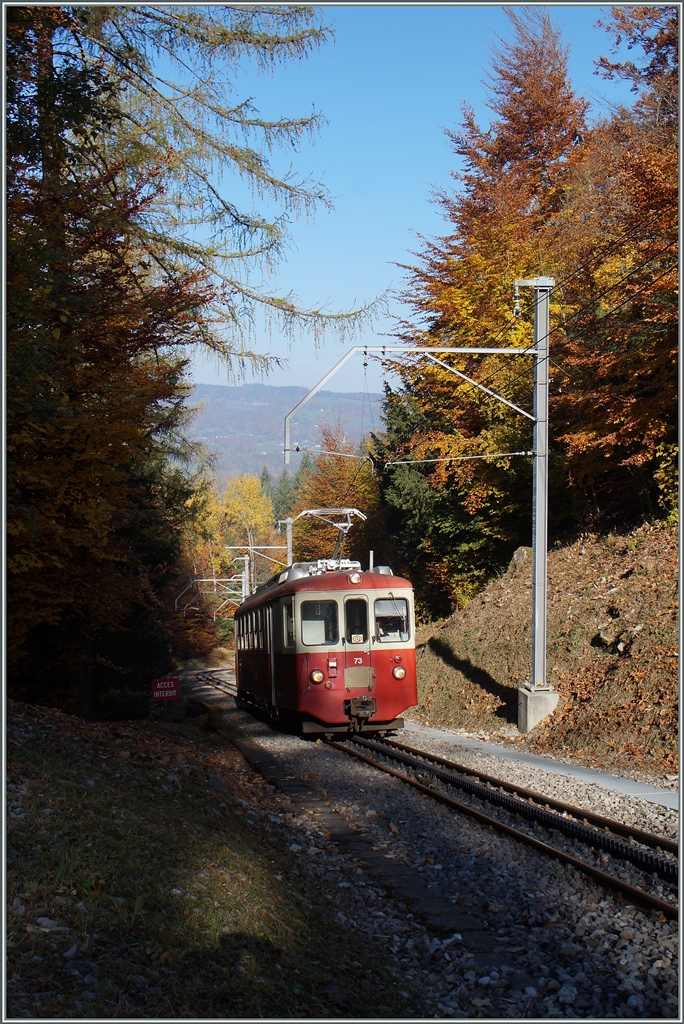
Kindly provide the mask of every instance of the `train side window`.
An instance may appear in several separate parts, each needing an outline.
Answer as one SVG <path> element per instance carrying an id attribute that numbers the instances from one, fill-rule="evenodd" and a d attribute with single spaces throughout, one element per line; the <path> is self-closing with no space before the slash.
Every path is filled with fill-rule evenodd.
<path id="1" fill-rule="evenodd" d="M 408 602 L 404 599 L 389 598 L 391 599 L 379 599 L 375 601 L 375 634 L 377 642 L 407 641 L 409 637 L 409 621 Z"/>
<path id="2" fill-rule="evenodd" d="M 346 641 L 351 644 L 365 643 L 368 638 L 368 610 L 366 598 L 355 598 L 349 599 L 345 602 L 345 613 Z"/>
<path id="3" fill-rule="evenodd" d="M 273 637 L 271 636 L 269 641 L 269 635 L 270 631 L 269 626 L 269 606 L 265 606 L 263 610 L 262 625 L 262 649 L 265 651 L 271 647 L 273 643 Z"/>
<path id="4" fill-rule="evenodd" d="M 294 620 L 293 599 L 291 598 L 283 602 L 282 608 L 283 618 L 283 627 L 284 647 L 291 648 L 295 646 L 295 631 Z"/>
<path id="5" fill-rule="evenodd" d="M 329 600 L 325 601 L 303 601 L 301 607 L 301 637 L 302 643 L 308 646 L 328 645 L 337 643 L 339 638 L 338 625 L 338 607 L 335 601 Z"/>

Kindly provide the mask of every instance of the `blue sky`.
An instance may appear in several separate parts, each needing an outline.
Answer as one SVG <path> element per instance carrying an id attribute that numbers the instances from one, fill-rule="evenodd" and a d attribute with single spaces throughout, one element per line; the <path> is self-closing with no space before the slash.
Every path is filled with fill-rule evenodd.
<path id="1" fill-rule="evenodd" d="M 411 262 L 410 252 L 420 249 L 419 235 L 442 235 L 445 224 L 430 198 L 433 188 L 455 186 L 449 174 L 457 164 L 443 131 L 458 124 L 462 103 L 471 103 L 481 126 L 489 122 L 484 83 L 492 46 L 509 33 L 509 24 L 502 6 L 491 4 L 322 5 L 323 21 L 334 29 L 335 38 L 306 61 L 285 66 L 269 77 L 244 68 L 237 78 L 237 98 L 251 97 L 265 116 L 303 115 L 315 107 L 329 120 L 313 144 L 305 143 L 298 154 L 274 153 L 273 167 L 281 173 L 291 164 L 297 172 L 323 181 L 334 198 L 334 211 L 320 209 L 313 220 L 293 222 L 288 253 L 268 284 L 281 295 L 292 291 L 302 304 L 336 310 L 348 309 L 402 286 L 403 273 L 396 264 Z M 570 48 L 570 74 L 575 91 L 591 101 L 594 116 L 606 111 L 611 103 L 631 101 L 626 84 L 607 82 L 594 74 L 594 60 L 610 53 L 610 36 L 595 23 L 610 10 L 595 4 L 549 5 L 548 10 Z M 394 327 L 389 316 L 360 332 L 354 342 L 342 343 L 331 334 L 316 350 L 312 336 L 304 334 L 290 347 L 277 330 L 257 329 L 256 350 L 289 359 L 289 368 L 274 372 L 265 383 L 312 387 L 354 343 L 382 344 Z M 327 386 L 330 390 L 357 391 L 365 387 L 361 360 L 356 356 Z M 230 383 L 226 370 L 202 359 L 194 360 L 194 377 L 198 383 Z M 366 384 L 371 391 L 381 391 L 382 375 L 378 363 L 370 362 Z M 389 302 L 390 313 L 402 314 L 402 306 L 394 296 Z"/>

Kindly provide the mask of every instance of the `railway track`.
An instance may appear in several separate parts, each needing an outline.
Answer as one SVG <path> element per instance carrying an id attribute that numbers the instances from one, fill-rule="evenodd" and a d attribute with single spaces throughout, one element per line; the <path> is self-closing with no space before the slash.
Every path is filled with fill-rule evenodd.
<path id="1" fill-rule="evenodd" d="M 650 871 L 669 881 L 678 881 L 678 861 L 662 857 L 662 850 L 678 856 L 678 844 L 670 840 L 626 825 L 483 774 L 443 758 L 398 743 L 372 740 L 355 736 L 356 742 L 369 749 L 383 753 L 408 767 L 425 771 L 444 782 L 507 810 L 586 842 L 624 860 L 628 860 L 644 870 Z"/>
<path id="2" fill-rule="evenodd" d="M 352 742 L 328 741 L 331 746 L 397 778 L 447 806 L 544 853 L 574 867 L 608 889 L 620 892 L 632 902 L 676 920 L 679 916 L 677 906 L 536 837 L 516 828 L 468 803 L 456 800 L 446 792 L 399 771 L 369 755 L 374 753 L 395 761 L 417 774 L 427 775 L 451 787 L 463 790 L 470 795 L 536 822 L 541 827 L 553 829 L 586 843 L 590 847 L 608 850 L 613 857 L 630 861 L 642 870 L 656 873 L 669 882 L 677 882 L 678 863 L 653 850 L 666 850 L 674 855 L 678 850 L 677 844 L 660 836 L 656 836 L 527 791 L 446 760 L 394 741 L 374 740 L 354 735 Z M 513 796 L 511 792 L 523 793 L 526 797 Z M 359 746 L 370 753 L 361 753 Z M 553 803 L 558 810 L 550 810 Z"/>
<path id="3" fill-rule="evenodd" d="M 395 740 L 383 740 L 382 744 L 386 747 L 418 757 L 435 765 L 443 766 L 459 775 L 504 792 L 510 793 L 533 805 L 558 811 L 576 820 L 622 837 L 633 840 L 658 852 L 665 851 L 678 857 L 679 843 L 665 837 L 653 834 L 599 815 L 508 782 L 433 754 L 427 754 L 418 749 L 401 743 Z"/>
<path id="4" fill-rule="evenodd" d="M 237 697 L 237 686 L 224 678 L 218 678 L 221 676 L 233 676 L 232 670 L 222 669 L 207 669 L 209 670 L 194 671 L 188 674 L 193 679 L 199 682 L 204 683 L 222 691 L 233 697 Z"/>
<path id="5" fill-rule="evenodd" d="M 569 864 L 607 889 L 619 892 L 635 904 L 662 913 L 667 919 L 678 920 L 677 906 L 522 830 L 518 829 L 470 804 L 460 801 L 434 785 L 436 781 L 532 822 L 538 827 L 553 830 L 595 849 L 604 850 L 614 858 L 630 862 L 639 869 L 659 876 L 667 882 L 676 884 L 678 877 L 678 844 L 665 837 L 655 835 L 551 798 L 394 740 L 367 738 L 356 734 L 347 741 L 327 741 L 330 746 L 396 778 L 456 811 L 562 862 Z M 237 697 L 237 688 L 223 677 L 227 670 L 206 670 L 193 673 L 193 678 L 233 697 Z M 384 763 L 372 754 L 394 761 L 414 774 L 408 775 Z M 432 777 L 433 782 L 419 781 L 426 776 Z"/>

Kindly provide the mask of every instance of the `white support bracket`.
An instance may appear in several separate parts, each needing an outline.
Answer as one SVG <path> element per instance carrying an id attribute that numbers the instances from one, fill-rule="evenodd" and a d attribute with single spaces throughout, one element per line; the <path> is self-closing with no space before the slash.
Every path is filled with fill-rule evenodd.
<path id="1" fill-rule="evenodd" d="M 371 354 L 377 354 L 383 357 L 389 354 L 418 354 L 445 353 L 479 355 L 504 354 L 515 355 L 534 355 L 534 350 L 530 348 L 462 347 L 436 346 L 416 346 L 396 345 L 374 346 L 363 345 L 353 347 L 304 397 L 286 416 L 284 422 L 284 461 L 285 465 L 290 465 L 291 442 L 290 438 L 291 420 L 316 394 L 352 356 L 358 353 Z"/>
<path id="2" fill-rule="evenodd" d="M 477 388 L 491 396 L 520 414 L 535 422 L 535 416 L 506 399 L 469 377 L 465 374 L 430 354 L 428 354 L 427 358 L 447 370 L 453 373 Z"/>

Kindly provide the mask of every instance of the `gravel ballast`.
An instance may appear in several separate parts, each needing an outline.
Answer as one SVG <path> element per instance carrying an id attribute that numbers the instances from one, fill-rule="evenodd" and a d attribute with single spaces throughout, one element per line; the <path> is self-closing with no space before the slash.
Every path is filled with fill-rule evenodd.
<path id="1" fill-rule="evenodd" d="M 676 924 L 601 890 L 579 873 L 453 812 L 400 783 L 322 743 L 276 731 L 241 709 L 225 713 L 232 728 L 251 738 L 342 817 L 378 856 L 409 869 L 444 904 L 475 917 L 493 938 L 491 955 L 467 947 L 467 935 L 448 935 L 425 926 L 408 901 L 395 898 L 391 885 L 381 886 L 360 861 L 341 851 L 322 831 L 313 814 L 271 815 L 284 830 L 284 840 L 301 859 L 299 870 L 323 883 L 339 923 L 390 953 L 398 983 L 407 989 L 407 1003 L 423 1002 L 421 1017 L 579 1018 L 677 1018 L 678 949 Z M 506 760 L 459 750 L 460 763 L 659 834 L 676 837 L 678 821 L 675 811 Z M 455 756 L 442 742 L 413 734 L 400 739 L 442 756 Z"/>

